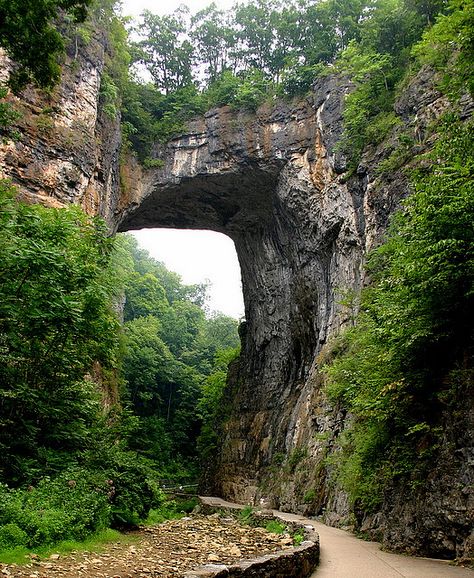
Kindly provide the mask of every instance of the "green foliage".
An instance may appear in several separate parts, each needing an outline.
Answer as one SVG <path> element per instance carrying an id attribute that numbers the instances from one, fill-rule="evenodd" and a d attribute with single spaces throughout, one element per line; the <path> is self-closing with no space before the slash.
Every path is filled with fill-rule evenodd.
<path id="1" fill-rule="evenodd" d="M 0 444 L 4 458 L 1 470 L 3 480 L 14 483 L 35 479 L 42 471 L 56 471 L 63 461 L 73 460 L 74 452 L 87 445 L 88 431 L 101 411 L 98 396 L 93 395 L 94 386 L 85 376 L 95 361 L 107 368 L 114 366 L 118 342 L 118 322 L 112 309 L 111 301 L 114 290 L 107 275 L 109 257 L 112 249 L 112 241 L 107 237 L 103 223 L 88 218 L 77 208 L 54 210 L 19 204 L 12 199 L 16 191 L 4 180 L 0 185 L 0 242 L 2 249 L 0 300 L 0 408 Z"/>
<path id="2" fill-rule="evenodd" d="M 278 534 L 282 534 L 285 532 L 286 528 L 285 524 L 276 520 L 270 520 L 265 524 L 265 528 L 267 532 Z"/>
<path id="3" fill-rule="evenodd" d="M 318 77 L 329 73 L 327 65 L 321 62 L 313 65 L 301 65 L 295 64 L 284 69 L 281 82 L 283 94 L 289 97 L 299 96 L 307 94 Z"/>
<path id="4" fill-rule="evenodd" d="M 23 530 L 16 524 L 11 522 L 0 526 L 0 550 L 9 550 L 18 547 L 18 546 L 23 547 L 28 544 L 28 534 Z"/>
<path id="5" fill-rule="evenodd" d="M 31 554 L 33 553 L 43 559 L 48 559 L 53 553 L 66 554 L 82 552 L 100 552 L 105 545 L 112 543 L 120 543 L 129 544 L 134 541 L 130 534 L 124 535 L 115 530 L 109 528 L 95 533 L 80 541 L 72 540 L 67 540 L 59 542 L 53 545 L 46 545 L 35 547 L 33 552 L 25 546 L 18 546 L 5 549 L 0 549 L 0 562 L 6 564 L 17 564 L 19 565 L 31 563 Z"/>
<path id="6" fill-rule="evenodd" d="M 162 159 L 146 157 L 143 161 L 143 166 L 146 168 L 163 168 L 164 166 L 164 162 Z"/>
<path id="7" fill-rule="evenodd" d="M 177 500 L 167 500 L 158 508 L 151 510 L 145 523 L 148 525 L 155 525 L 160 524 L 167 520 L 174 519 L 179 519 L 183 517 L 187 514 L 193 511 L 193 510 L 198 504 L 198 500 L 195 498 L 185 500 L 181 499 Z"/>
<path id="8" fill-rule="evenodd" d="M 102 108 L 106 115 L 113 120 L 116 119 L 119 112 L 119 93 L 118 88 L 111 77 L 107 72 L 103 72 L 101 78 L 101 82 L 99 95 Z"/>
<path id="9" fill-rule="evenodd" d="M 165 498 L 158 485 L 158 478 L 159 474 L 153 462 L 144 458 L 136 452 L 127 448 L 127 438 L 102 440 L 83 455 L 84 466 L 91 472 L 102 472 L 106 479 L 106 487 L 109 500 L 110 513 L 108 523 L 114 527 L 119 528 L 136 525 L 142 520 L 146 518 L 150 509 L 160 504 Z M 136 422 L 135 431 L 139 428 L 139 422 Z"/>
<path id="10" fill-rule="evenodd" d="M 14 200 L 16 190 L 5 180 L 0 185 L 0 242 L 2 249 L 0 300 L 0 445 L 3 458 L 0 472 L 0 548 L 35 547 L 64 540 L 79 540 L 110 525 L 120 526 L 138 523 L 162 498 L 151 463 L 130 450 L 128 444 L 138 424 L 124 411 L 112 406 L 106 411 L 97 385 L 91 378 L 92 373 L 100 378 L 102 390 L 114 390 L 118 386 L 119 328 L 113 305 L 127 266 L 120 268 L 112 257 L 113 243 L 101 221 L 87 217 L 79 208 L 54 209 L 25 205 Z"/>
<path id="11" fill-rule="evenodd" d="M 122 241 L 132 259 L 134 271 L 130 272 L 126 283 L 124 316 L 125 320 L 125 346 L 123 369 L 127 385 L 127 394 L 133 411 L 140 421 L 140 427 L 131 444 L 140 454 L 153 461 L 165 477 L 182 481 L 195 475 L 196 443 L 201 423 L 200 398 L 208 396 L 207 380 L 220 379 L 224 384 L 227 366 L 223 357 L 214 367 L 214 358 L 219 348 L 238 346 L 237 321 L 217 313 L 206 319 L 201 306 L 205 300 L 205 287 L 182 285 L 178 276 L 166 270 L 162 264 L 152 259 L 146 252 L 139 249 L 132 238 L 124 237 Z M 219 375 L 207 377 L 214 371 Z"/>
<path id="12" fill-rule="evenodd" d="M 205 69 L 206 75 L 210 83 L 217 79 L 225 70 L 228 64 L 229 53 L 235 45 L 236 41 L 236 32 L 232 25 L 228 14 L 222 10 L 218 10 L 216 4 L 212 3 L 192 17 L 191 24 L 190 37 L 196 51 L 200 56 L 200 60 Z"/>
<path id="13" fill-rule="evenodd" d="M 472 331 L 474 264 L 472 221 L 474 210 L 472 183 L 474 168 L 474 127 L 472 123 L 462 123 L 450 114 L 438 128 L 440 136 L 433 151 L 425 161 L 425 167 L 412 174 L 414 193 L 405 201 L 403 210 L 395 215 L 386 242 L 372 254 L 369 266 L 375 284 L 364 291 L 357 325 L 340 337 L 339 354 L 327 368 L 327 392 L 331 399 L 344 405 L 356 416 L 353 427 L 341 441 L 342 451 L 337 467 L 337 477 L 349 493 L 354 504 L 359 504 L 367 511 L 374 511 L 381 502 L 383 488 L 387 481 L 401 476 L 415 484 L 423 480 L 423 469 L 436 453 L 440 432 L 436 416 L 440 415 L 440 402 L 449 403 L 456 390 L 451 384 L 457 369 L 465 363 L 465 353 L 472 343 Z"/>
<path id="14" fill-rule="evenodd" d="M 396 171 L 403 167 L 413 156 L 412 149 L 414 142 L 409 136 L 402 140 L 399 136 L 399 144 L 390 154 L 387 158 L 377 164 L 376 173 L 380 175 L 391 175 Z"/>
<path id="15" fill-rule="evenodd" d="M 108 487 L 105 479 L 91 479 L 83 472 L 69 470 L 54 479 L 44 478 L 35 488 L 10 490 L 5 486 L 0 486 L 0 521 L 5 550 L 18 546 L 26 546 L 30 548 L 45 544 L 50 545 L 65 539 L 82 539 L 92 532 L 106 528 L 110 521 L 110 508 L 107 495 Z"/>
<path id="16" fill-rule="evenodd" d="M 250 524 L 252 520 L 254 517 L 254 509 L 250 506 L 246 506 L 240 510 L 239 511 L 237 517 L 241 523 L 246 524 Z"/>
<path id="17" fill-rule="evenodd" d="M 308 454 L 307 448 L 295 448 L 289 455 L 286 463 L 291 472 L 295 471 L 296 467 L 300 464 L 300 462 L 306 458 Z"/>
<path id="18" fill-rule="evenodd" d="M 6 142 L 9 140 L 18 140 L 19 136 L 19 132 L 15 129 L 13 127 L 15 123 L 22 115 L 17 111 L 12 103 L 7 100 L 9 89 L 6 87 L 2 87 L 0 84 L 0 133 L 2 141 Z"/>
<path id="19" fill-rule="evenodd" d="M 350 168 L 355 168 L 359 162 L 362 151 L 368 143 L 381 141 L 392 127 L 398 122 L 391 109 L 394 99 L 393 90 L 395 83 L 398 79 L 398 71 L 393 65 L 393 59 L 387 54 L 381 54 L 369 51 L 364 47 L 355 43 L 351 43 L 341 56 L 338 62 L 338 70 L 344 74 L 348 75 L 355 84 L 355 89 L 346 96 L 344 111 L 344 132 L 341 140 L 340 147 L 350 160 Z"/>
<path id="20" fill-rule="evenodd" d="M 225 388 L 227 383 L 227 370 L 230 363 L 239 357 L 240 351 L 240 346 L 219 351 L 215 355 L 215 360 L 212 373 L 208 376 L 202 387 L 202 395 L 197 406 L 202 422 L 201 430 L 198 440 L 198 449 L 200 457 L 203 462 L 209 462 L 215 454 L 218 444 L 221 426 L 227 416 L 224 401 Z"/>
<path id="21" fill-rule="evenodd" d="M 448 5 L 448 12 L 440 16 L 434 25 L 426 31 L 421 42 L 413 48 L 413 53 L 418 63 L 430 65 L 440 72 L 442 77 L 441 86 L 442 90 L 453 98 L 457 98 L 467 91 L 474 95 L 474 7 L 471 0 L 451 0 Z"/>
<path id="22" fill-rule="evenodd" d="M 150 74 L 154 84 L 139 84 L 131 77 L 118 83 L 123 99 L 122 107 L 126 138 L 142 162 L 153 157 L 153 143 L 165 142 L 182 131 L 187 120 L 211 107 L 226 105 L 254 111 L 269 98 L 300 96 L 308 92 L 317 77 L 339 70 L 354 81 L 355 89 L 346 99 L 345 130 L 342 146 L 352 169 L 357 166 L 362 150 L 375 139 L 382 140 L 395 123 L 392 107 L 395 86 L 408 68 L 411 47 L 419 40 L 425 28 L 432 24 L 437 14 L 445 9 L 446 1 L 426 2 L 414 0 L 360 0 L 354 1 L 326 0 L 316 3 L 304 1 L 287 5 L 275 0 L 252 0 L 223 12 L 214 3 L 192 16 L 186 7 L 180 7 L 171 14 L 160 16 L 144 11 L 138 30 L 140 41 L 130 44 L 128 51 L 135 66 L 140 63 Z M 469 50 L 467 29 L 469 21 L 468 15 L 463 28 L 467 41 L 462 40 L 463 52 Z M 453 0 L 458 9 L 462 0 Z M 465 67 L 468 60 L 460 57 Z"/>
<path id="23" fill-rule="evenodd" d="M 60 74 L 59 58 L 64 52 L 64 41 L 59 29 L 59 22 L 64 15 L 68 15 L 78 22 L 85 19 L 91 0 L 0 0 L 0 45 L 5 49 L 7 53 L 20 66 L 10 76 L 10 84 L 16 91 L 32 80 L 41 87 L 51 87 L 58 81 Z"/>
<path id="24" fill-rule="evenodd" d="M 263 103 L 268 93 L 268 82 L 262 70 L 256 69 L 251 69 L 243 76 L 242 80 L 237 89 L 234 98 L 229 104 L 231 104 L 236 108 L 254 111 Z"/>
<path id="25" fill-rule="evenodd" d="M 171 14 L 162 16 L 154 14 L 147 10 L 144 11 L 138 32 L 144 39 L 138 43 L 137 48 L 136 61 L 143 63 L 151 75 L 157 88 L 167 94 L 190 85 L 192 80 L 191 66 L 192 62 L 193 47 L 184 35 L 186 31 L 185 20 L 187 9 L 183 4 Z"/>
<path id="26" fill-rule="evenodd" d="M 312 489 L 313 490 L 309 490 L 304 494 L 303 499 L 304 503 L 309 504 L 311 504 L 314 500 L 316 497 L 316 491 Z"/>
<path id="27" fill-rule="evenodd" d="M 302 529 L 300 529 L 293 534 L 293 545 L 296 547 L 300 546 L 302 542 L 303 542 L 305 537 L 304 534 L 304 530 Z"/>
<path id="28" fill-rule="evenodd" d="M 140 160 L 145 163 L 152 155 L 152 146 L 157 142 L 165 142 L 183 130 L 185 121 L 197 115 L 204 113 L 207 107 L 203 96 L 193 84 L 171 92 L 167 95 L 162 95 L 152 84 L 138 84 L 130 81 L 122 87 L 122 119 L 127 127 L 127 138 Z M 155 159 L 158 164 L 159 159 Z"/>

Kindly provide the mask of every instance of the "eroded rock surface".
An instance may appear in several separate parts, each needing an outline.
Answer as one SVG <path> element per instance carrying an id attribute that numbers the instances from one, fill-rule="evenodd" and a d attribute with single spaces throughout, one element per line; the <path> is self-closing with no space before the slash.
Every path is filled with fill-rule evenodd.
<path id="1" fill-rule="evenodd" d="M 8 99 L 20 116 L 16 126 L 19 134 L 19 140 L 7 140 L 0 145 L 0 177 L 10 179 L 19 188 L 22 198 L 28 201 L 41 203 L 47 206 L 62 206 L 68 203 L 80 204 L 89 214 L 110 218 L 119 200 L 119 157 L 121 142 L 121 134 L 118 111 L 110 117 L 104 110 L 100 89 L 106 51 L 103 36 L 99 33 L 85 46 L 79 37 L 70 45 L 63 69 L 62 81 L 50 94 L 29 87 L 17 98 L 9 95 Z M 6 80 L 11 63 L 0 49 L 0 81 Z"/>
<path id="2" fill-rule="evenodd" d="M 331 332 L 335 332 L 352 314 L 338 303 L 346 292 L 359 289 L 363 281 L 362 263 L 367 248 L 363 191 L 349 186 L 341 176 L 345 161 L 333 151 L 341 130 L 341 111 L 344 94 L 349 87 L 345 81 L 334 79 L 318 87 L 314 97 L 295 104 L 260 109 L 256 115 L 232 112 L 228 107 L 212 111 L 203 119 L 190 124 L 188 133 L 156 152 L 165 162 L 163 169 L 148 173 L 131 192 L 135 197 L 123 213 L 120 230 L 155 226 L 214 229 L 234 239 L 241 266 L 247 320 L 243 332 L 243 355 L 232 379 L 232 415 L 228 424 L 218 468 L 213 475 L 213 489 L 235 500 L 256 500 L 261 471 L 272 464 L 276 455 L 290 453 L 301 441 L 313 419 L 311 399 L 314 394 L 314 383 L 310 378 L 317 354 Z M 379 235 L 373 226 L 370 239 Z"/>

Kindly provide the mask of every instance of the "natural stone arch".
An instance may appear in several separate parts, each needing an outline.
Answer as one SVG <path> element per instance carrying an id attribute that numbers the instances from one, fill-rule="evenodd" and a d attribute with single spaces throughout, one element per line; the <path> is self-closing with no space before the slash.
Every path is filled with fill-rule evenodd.
<path id="1" fill-rule="evenodd" d="M 236 113 L 226 107 L 212 111 L 203 119 L 190 123 L 185 134 L 156 149 L 156 155 L 163 159 L 164 167 L 144 172 L 129 167 L 123 176 L 129 193 L 122 196 L 115 218 L 120 231 L 148 227 L 165 227 L 214 230 L 229 235 L 234 240 L 241 267 L 246 317 L 241 362 L 232 375 L 232 413 L 218 467 L 219 490 L 229 497 L 247 499 L 255 497 L 257 472 L 270 463 L 276 453 L 289 452 L 308 425 L 300 422 L 308 412 L 312 386 L 309 379 L 316 355 L 332 329 L 342 321 L 335 293 L 345 288 L 358 288 L 361 278 L 361 264 L 364 245 L 361 210 L 362 204 L 338 178 L 341 160 L 331 151 L 340 131 L 341 88 L 328 86 L 313 98 L 296 104 L 260 109 L 257 114 Z"/>

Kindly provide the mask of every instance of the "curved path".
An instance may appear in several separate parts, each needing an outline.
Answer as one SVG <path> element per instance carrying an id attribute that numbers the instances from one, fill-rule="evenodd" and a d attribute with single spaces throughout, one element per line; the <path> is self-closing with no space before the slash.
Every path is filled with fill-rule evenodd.
<path id="1" fill-rule="evenodd" d="M 378 543 L 360 540 L 348 532 L 334 528 L 304 517 L 274 510 L 274 515 L 284 520 L 302 522 L 313 527 L 320 537 L 320 563 L 311 578 L 464 578 L 474 578 L 474 572 L 469 569 L 451 566 L 446 562 L 438 560 L 399 555 L 381 551 Z M 205 503 L 213 506 L 240 509 L 244 506 L 227 502 L 218 498 L 207 498 L 201 498 Z"/>

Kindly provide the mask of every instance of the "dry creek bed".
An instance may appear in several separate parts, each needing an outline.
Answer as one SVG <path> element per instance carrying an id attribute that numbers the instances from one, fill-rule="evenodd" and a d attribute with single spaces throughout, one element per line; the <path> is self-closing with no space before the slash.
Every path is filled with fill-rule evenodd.
<path id="1" fill-rule="evenodd" d="M 110 544 L 100 553 L 83 552 L 60 556 L 54 554 L 47 560 L 32 559 L 30 564 L 20 566 L 0 564 L 0 578 L 147 578 L 178 577 L 200 565 L 212 563 L 230 564 L 242 559 L 249 559 L 292 547 L 293 541 L 289 535 L 269 533 L 265 529 L 242 525 L 234 519 L 214 514 L 210 516 L 197 515 L 165 522 L 157 526 L 142 529 L 134 533 L 137 539 L 133 545 L 119 544 Z"/>

